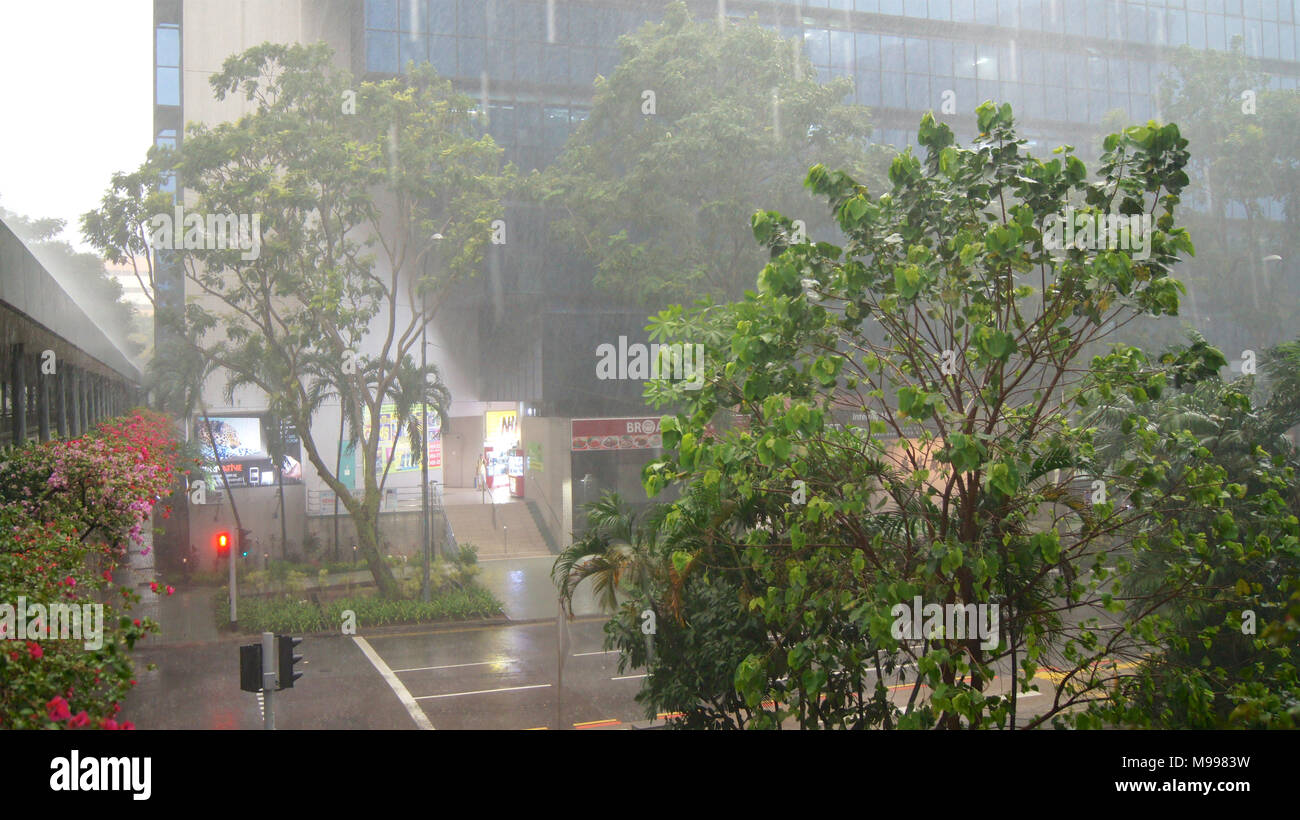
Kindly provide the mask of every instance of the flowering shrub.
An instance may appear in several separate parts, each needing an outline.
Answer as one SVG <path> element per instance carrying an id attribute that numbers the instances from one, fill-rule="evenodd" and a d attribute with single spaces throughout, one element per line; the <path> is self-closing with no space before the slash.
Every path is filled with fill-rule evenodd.
<path id="1" fill-rule="evenodd" d="M 114 572 L 132 544 L 141 545 L 155 505 L 172 487 L 177 447 L 166 417 L 143 410 L 102 423 L 95 431 L 78 439 L 26 444 L 0 453 L 0 604 L 16 609 L 34 604 L 103 604 L 102 643 L 95 649 L 82 640 L 27 639 L 37 630 L 50 626 L 37 617 L 20 636 L 21 621 L 0 614 L 0 728 L 132 728 L 130 722 L 118 722 L 119 703 L 135 683 L 130 651 L 138 639 L 158 628 L 151 619 L 134 619 L 125 614 L 140 598 L 132 589 L 114 586 Z"/>

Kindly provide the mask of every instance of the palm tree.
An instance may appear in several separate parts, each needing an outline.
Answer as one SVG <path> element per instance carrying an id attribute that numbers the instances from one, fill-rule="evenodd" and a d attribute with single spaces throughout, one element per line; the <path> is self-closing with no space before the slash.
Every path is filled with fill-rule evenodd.
<path id="1" fill-rule="evenodd" d="M 588 516 L 589 526 L 585 534 L 560 554 L 553 565 L 552 576 L 568 614 L 572 616 L 572 600 L 578 586 L 584 580 L 591 579 L 593 591 L 604 608 L 611 612 L 617 610 L 619 590 L 635 590 L 647 595 L 655 578 L 661 576 L 658 547 L 663 515 L 668 508 L 659 504 L 643 514 L 633 510 L 618 493 L 604 493 L 600 499 L 585 506 Z"/>

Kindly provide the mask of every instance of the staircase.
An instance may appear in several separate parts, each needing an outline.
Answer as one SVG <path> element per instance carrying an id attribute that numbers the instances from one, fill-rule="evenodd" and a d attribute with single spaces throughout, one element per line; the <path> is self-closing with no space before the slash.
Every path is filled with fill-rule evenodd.
<path id="1" fill-rule="evenodd" d="M 461 545 L 470 544 L 477 546 L 479 559 L 551 555 L 550 551 L 527 506 L 522 500 L 507 503 L 491 504 L 446 504 L 445 511 L 452 525 L 457 543 Z"/>

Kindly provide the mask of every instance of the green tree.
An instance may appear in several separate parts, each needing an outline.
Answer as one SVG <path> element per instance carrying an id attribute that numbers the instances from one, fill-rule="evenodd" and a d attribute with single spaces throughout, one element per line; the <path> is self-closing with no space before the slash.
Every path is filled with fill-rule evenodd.
<path id="1" fill-rule="evenodd" d="M 611 77 L 597 79 L 591 115 L 574 131 L 563 153 L 538 181 L 541 198 L 555 208 L 558 239 L 582 250 L 596 268 L 595 283 L 605 294 L 655 309 L 704 294 L 737 299 L 763 261 L 747 230 L 746 219 L 757 207 L 779 207 L 816 229 L 815 203 L 799 185 L 808 167 L 819 161 L 865 175 L 873 165 L 865 141 L 870 132 L 866 108 L 841 102 L 853 89 L 845 77 L 822 86 L 797 40 L 787 40 L 753 22 L 730 24 L 694 20 L 684 3 L 670 4 L 661 23 L 649 24 L 621 39 L 622 59 Z"/>
<path id="2" fill-rule="evenodd" d="M 1030 156 L 1014 129 L 1010 107 L 985 103 L 976 111 L 980 135 L 971 147 L 957 147 L 950 129 L 925 116 L 917 134 L 925 158 L 907 152 L 893 160 L 888 190 L 875 198 L 849 174 L 815 166 L 806 184 L 827 201 L 846 244 L 798 241 L 790 219 L 772 211 L 753 216 L 754 233 L 772 252 L 754 291 L 738 303 L 663 310 L 651 326 L 657 339 L 705 344 L 706 384 L 696 392 L 663 380 L 647 389 L 652 399 L 686 408 L 662 419 L 666 455 L 644 468 L 647 493 L 678 486 L 660 559 L 675 570 L 678 590 L 690 579 L 733 586 L 742 611 L 761 618 L 763 638 L 735 667 L 730 682 L 750 713 L 745 726 L 813 728 L 1038 726 L 1055 718 L 1087 722 L 1079 708 L 1102 697 L 1114 678 L 1107 665 L 1141 656 L 1158 606 L 1186 591 L 1196 572 L 1140 600 L 1123 598 L 1113 578 L 1153 537 L 1178 538 L 1180 522 L 1160 515 L 1155 477 L 1177 469 L 1171 485 L 1188 504 L 1221 505 L 1222 471 L 1191 441 L 1179 439 L 1176 462 L 1148 436 L 1130 444 L 1101 480 L 1087 415 L 1117 394 L 1158 396 L 1174 370 L 1122 344 L 1090 360 L 1083 354 L 1135 317 L 1176 315 L 1182 288 L 1170 272 L 1192 243 L 1175 218 L 1189 153 L 1177 126 L 1148 123 L 1107 137 L 1095 179 L 1068 146 L 1049 159 Z M 1122 248 L 1049 250 L 1042 233 L 1069 205 L 1093 214 L 1152 215 L 1148 254 Z M 926 605 L 997 605 L 1001 629 L 991 637 L 941 630 L 899 636 L 900 609 L 919 596 Z M 1054 667 L 1061 685 L 1035 718 L 1017 719 L 1018 700 L 1044 666 Z M 917 666 L 901 696 L 887 689 L 884 676 L 908 662 Z M 697 611 L 659 620 L 659 633 L 689 627 Z M 1105 482 L 1108 499 L 1078 491 L 1084 477 Z M 649 664 L 648 688 L 676 670 Z"/>
<path id="3" fill-rule="evenodd" d="M 425 66 L 381 82 L 361 82 L 334 66 L 329 47 L 265 44 L 232 56 L 209 81 L 218 100 L 238 94 L 254 109 L 237 121 L 211 126 L 190 124 L 173 168 L 191 195 L 187 211 L 260 216 L 260 254 L 241 248 L 176 250 L 191 298 L 184 307 L 182 338 L 194 339 L 206 359 L 225 373 L 227 393 L 250 386 L 264 393 L 272 416 L 292 422 L 318 475 L 338 496 L 357 527 L 359 547 L 383 595 L 396 597 L 400 590 L 380 553 L 379 508 L 393 453 L 380 453 L 381 406 L 395 403 L 400 428 L 410 432 L 418 453 L 423 443 L 412 413 L 423 403 L 442 413 L 450 399 L 433 366 L 418 366 L 421 332 L 452 287 L 477 274 L 492 219 L 500 214 L 501 150 L 476 128 L 471 102 Z M 117 185 L 98 215 L 87 216 L 107 253 L 138 253 L 150 236 L 154 194 L 148 185 Z M 322 405 L 337 397 L 350 435 L 363 454 L 359 488 L 349 490 L 334 473 L 333 443 L 324 451 L 311 422 Z"/>
<path id="4" fill-rule="evenodd" d="M 1182 532 L 1198 534 L 1196 541 L 1154 533 L 1121 584 L 1128 598 L 1140 599 L 1194 576 L 1195 589 L 1159 608 L 1150 640 L 1154 648 L 1133 671 L 1122 676 L 1113 698 L 1095 705 L 1095 714 L 1111 723 L 1160 728 L 1294 727 L 1300 723 L 1300 689 L 1294 658 L 1300 647 L 1295 633 L 1286 634 L 1288 596 L 1300 588 L 1300 545 L 1295 510 L 1300 509 L 1297 450 L 1284 431 L 1300 422 L 1294 389 L 1300 374 L 1300 344 L 1289 342 L 1267 351 L 1261 362 L 1261 378 L 1246 376 L 1223 382 L 1214 370 L 1195 374 L 1181 388 L 1144 402 L 1120 401 L 1099 413 L 1098 459 L 1107 464 L 1142 436 L 1151 436 L 1159 449 L 1187 435 L 1223 469 L 1225 499 L 1217 506 L 1190 506 L 1163 480 L 1159 515 L 1178 517 Z M 1204 341 L 1195 335 L 1190 346 L 1176 348 L 1161 358 L 1176 363 Z M 1172 446 L 1167 457 L 1175 465 L 1189 457 Z"/>

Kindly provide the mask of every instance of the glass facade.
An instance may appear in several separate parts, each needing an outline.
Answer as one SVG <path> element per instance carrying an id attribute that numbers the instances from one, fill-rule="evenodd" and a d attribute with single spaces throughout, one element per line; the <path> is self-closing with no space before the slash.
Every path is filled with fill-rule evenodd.
<path id="1" fill-rule="evenodd" d="M 800 38 L 821 79 L 847 75 L 855 81 L 854 100 L 877 110 L 878 140 L 901 146 L 911 141 L 921 112 L 942 109 L 949 99 L 958 115 L 967 115 L 985 98 L 1012 103 L 1030 136 L 1073 141 L 1116 111 L 1131 123 L 1157 116 L 1155 95 L 1170 47 L 1225 49 L 1239 35 L 1247 55 L 1264 59 L 1274 87 L 1297 88 L 1296 19 L 1292 0 L 812 0 L 762 0 L 726 7 L 732 18 L 754 14 L 789 37 Z M 410 61 L 427 61 L 475 97 L 488 88 L 490 132 L 524 168 L 542 166 L 557 154 L 569 129 L 585 116 L 594 76 L 612 71 L 618 60 L 617 37 L 656 17 L 651 10 L 628 9 L 627 4 L 533 0 L 367 0 L 364 13 L 365 69 L 378 73 L 396 73 Z M 717 14 L 715 3 L 698 3 L 699 14 Z"/>

